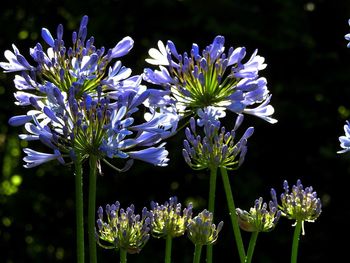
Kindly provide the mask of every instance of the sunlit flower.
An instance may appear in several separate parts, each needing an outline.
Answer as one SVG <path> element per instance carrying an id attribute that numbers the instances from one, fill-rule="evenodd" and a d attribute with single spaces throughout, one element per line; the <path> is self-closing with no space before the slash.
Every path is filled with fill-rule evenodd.
<path id="1" fill-rule="evenodd" d="M 14 93 L 17 105 L 33 107 L 24 115 L 14 116 L 9 120 L 9 124 L 15 126 L 25 125 L 26 134 L 21 134 L 20 138 L 28 141 L 39 140 L 46 146 L 50 148 L 53 153 L 33 154 L 37 151 L 25 150 L 28 155 L 24 159 L 27 163 L 24 167 L 32 167 L 56 159 L 63 163 L 65 158 L 72 158 L 72 152 L 79 153 L 84 159 L 92 155 L 114 167 L 106 158 L 120 158 L 126 160 L 124 168 L 116 168 L 119 172 L 129 169 L 133 159 L 141 160 L 155 165 L 166 166 L 168 159 L 164 144 L 160 142 L 176 131 L 177 121 L 176 116 L 166 111 L 155 113 L 155 109 L 150 106 L 148 102 L 152 94 L 141 82 L 142 76 L 131 76 L 131 69 L 124 67 L 119 60 L 111 64 L 113 60 L 127 54 L 133 46 L 133 40 L 129 37 L 124 38 L 116 44 L 114 48 L 107 50 L 103 47 L 98 49 L 94 45 L 94 37 L 87 38 L 87 30 L 88 16 L 83 16 L 78 32 L 72 32 L 72 47 L 66 47 L 63 38 L 63 26 L 59 25 L 57 29 L 57 37 L 53 37 L 49 29 L 43 28 L 41 34 L 46 44 L 36 44 L 34 48 L 30 49 L 30 55 L 36 64 L 30 65 L 13 44 L 13 51 L 5 50 L 5 56 L 8 62 L 2 62 L 0 66 L 7 72 L 21 72 L 15 76 L 14 83 L 18 91 Z M 147 114 L 147 120 L 136 123 L 132 115 L 141 109 Z M 44 45 L 49 46 L 45 51 Z"/>
<path id="2" fill-rule="evenodd" d="M 350 125 L 349 121 L 346 121 L 346 125 L 345 123 L 344 128 L 345 135 L 339 137 L 340 145 L 343 150 L 338 151 L 338 153 L 344 153 L 350 151 Z"/>
<path id="3" fill-rule="evenodd" d="M 170 197 L 168 202 L 161 205 L 155 202 L 151 202 L 151 231 L 152 235 L 158 238 L 165 238 L 168 236 L 172 237 L 172 238 L 180 236 L 184 234 L 186 230 L 186 226 L 188 222 L 192 215 L 192 207 L 191 203 L 186 209 L 185 207 L 182 211 L 181 204 L 177 202 L 177 197 Z"/>
<path id="4" fill-rule="evenodd" d="M 239 114 L 244 113 L 255 115 L 271 123 L 275 123 L 277 121 L 271 117 L 274 111 L 273 107 L 269 104 L 271 97 L 266 86 L 267 82 L 265 78 L 259 77 L 259 71 L 265 68 L 264 58 L 259 56 L 255 50 L 250 58 L 244 62 L 246 55 L 246 50 L 243 46 L 235 49 L 231 48 L 224 54 L 224 36 L 217 36 L 210 45 L 205 48 L 201 53 L 198 44 L 193 44 L 190 53 L 184 52 L 182 55 L 178 53 L 174 43 L 169 40 L 165 46 L 162 41 L 158 41 L 158 49 L 152 48 L 149 51 L 150 58 L 146 59 L 148 63 L 159 66 L 159 70 L 154 70 L 148 67 L 144 71 L 143 78 L 148 82 L 162 86 L 166 90 L 170 91 L 180 115 L 195 114 L 198 109 L 204 108 L 210 106 L 222 108 Z"/>
<path id="5" fill-rule="evenodd" d="M 187 231 L 189 239 L 196 245 L 209 245 L 215 243 L 218 237 L 218 234 L 221 230 L 223 226 L 223 220 L 216 226 L 213 222 L 213 214 L 207 210 L 203 210 L 203 211 L 193 218 L 189 220 L 187 227 Z"/>
<path id="6" fill-rule="evenodd" d="M 345 37 L 346 40 L 349 41 L 349 43 L 347 45 L 348 48 L 350 48 L 350 33 L 348 34 L 346 34 Z M 350 25 L 350 18 L 348 21 L 349 27 Z"/>
<path id="7" fill-rule="evenodd" d="M 96 231 L 97 241 L 100 246 L 107 248 L 121 249 L 126 250 L 129 254 L 139 253 L 149 239 L 150 223 L 150 215 L 146 208 L 143 208 L 141 216 L 135 213 L 135 208 L 133 204 L 125 210 L 121 208 L 118 200 L 115 204 L 107 205 L 105 209 L 106 219 L 104 217 L 103 212 L 103 208 L 100 206 L 97 212 L 98 217 L 97 222 L 97 227 Z"/>
<path id="8" fill-rule="evenodd" d="M 196 123 L 194 118 L 190 118 L 190 127 L 185 129 L 186 139 L 184 142 L 183 156 L 187 164 L 192 168 L 196 170 L 204 169 L 212 167 L 223 167 L 227 169 L 236 169 L 243 163 L 247 148 L 247 139 L 252 135 L 254 130 L 253 127 L 249 127 L 238 141 L 236 141 L 236 132 L 243 119 L 243 115 L 238 115 L 234 129 L 231 131 L 226 131 L 225 127 L 221 126 L 221 122 L 217 119 L 221 116 L 214 109 L 209 107 L 202 111 L 198 112 L 199 118 Z M 198 135 L 196 127 L 197 126 L 204 131 L 204 136 Z"/>
<path id="9" fill-rule="evenodd" d="M 268 232 L 274 229 L 280 217 L 281 213 L 271 200 L 268 205 L 264 202 L 261 197 L 255 201 L 255 206 L 250 208 L 249 213 L 248 211 L 237 208 L 236 211 L 238 217 L 238 221 L 240 228 L 246 231 L 251 232 Z"/>
<path id="10" fill-rule="evenodd" d="M 313 187 L 311 186 L 304 188 L 300 180 L 297 180 L 297 184 L 292 186 L 291 192 L 289 190 L 289 186 L 287 181 L 285 179 L 283 186 L 285 192 L 281 194 L 280 198 L 281 202 L 281 205 L 278 205 L 275 189 L 271 189 L 271 193 L 272 199 L 275 204 L 281 211 L 283 216 L 287 217 L 289 219 L 296 220 L 296 222 L 302 222 L 303 233 L 304 235 L 304 221 L 310 222 L 314 222 L 320 215 L 322 211 L 322 206 L 320 198 L 317 197 L 317 192 L 313 191 Z"/>

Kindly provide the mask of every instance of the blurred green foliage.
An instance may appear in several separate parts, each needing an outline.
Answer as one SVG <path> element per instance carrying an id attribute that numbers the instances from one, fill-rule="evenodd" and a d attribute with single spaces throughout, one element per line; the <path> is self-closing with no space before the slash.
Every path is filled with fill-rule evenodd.
<path id="1" fill-rule="evenodd" d="M 148 49 L 155 46 L 157 41 L 171 39 L 176 45 L 179 52 L 189 51 L 192 43 L 198 43 L 201 48 L 209 44 L 217 34 L 225 35 L 227 47 L 246 46 L 249 55 L 257 47 L 269 66 L 260 75 L 267 78 L 278 124 L 271 125 L 253 117 L 247 117 L 244 125 L 256 127 L 255 133 L 248 143 L 248 151 L 245 162 L 239 170 L 231 173 L 231 180 L 237 206 L 246 210 L 259 195 L 268 200 L 271 186 L 281 191 L 284 178 L 293 185 L 299 177 L 305 186 L 312 185 L 321 197 L 324 205 L 320 218 L 313 224 L 306 224 L 306 235 L 302 237 L 300 247 L 300 262 L 337 262 L 347 250 L 346 242 L 341 242 L 349 233 L 346 223 L 350 213 L 346 195 L 348 184 L 344 183 L 350 172 L 350 155 L 336 155 L 339 148 L 338 137 L 343 134 L 343 126 L 350 113 L 350 50 L 346 48 L 345 34 L 350 32 L 347 22 L 350 17 L 350 2 L 346 0 L 316 0 L 312 1 L 292 0 L 235 0 L 217 0 L 213 1 L 197 0 L 150 0 L 144 1 L 122 0 L 77 1 L 59 0 L 36 1 L 14 0 L 0 3 L 0 51 L 10 49 L 13 42 L 27 58 L 29 49 L 39 41 L 41 26 L 54 31 L 60 22 L 65 26 L 65 39 L 70 40 L 70 34 L 79 24 L 81 17 L 86 14 L 89 18 L 88 34 L 94 36 L 97 46 L 113 47 L 123 36 L 130 35 L 136 42 L 130 54 L 122 59 L 124 65 L 132 68 L 134 74 L 141 74 Z M 32 169 L 23 169 L 22 148 L 27 146 L 17 138 L 22 128 L 9 127 L 7 121 L 12 115 L 24 113 L 25 109 L 14 105 L 13 74 L 0 74 L 0 192 L 0 240 L 1 262 L 75 262 L 75 240 L 74 181 L 71 168 L 52 163 Z M 152 200 L 163 202 L 171 195 L 177 195 L 180 202 L 193 202 L 198 212 L 207 206 L 208 184 L 208 175 L 206 171 L 195 172 L 190 170 L 181 157 L 182 134 L 167 141 L 171 162 L 167 168 L 158 168 L 138 162 L 127 174 L 118 174 L 106 168 L 97 183 L 97 204 L 102 205 L 119 200 L 124 208 L 134 202 L 138 212 Z M 274 231 L 259 237 L 254 258 L 259 262 L 288 262 L 292 235 L 291 221 L 282 220 Z M 238 259 L 229 222 L 225 198 L 220 180 L 218 182 L 216 222 L 225 221 L 225 225 L 214 248 L 215 262 L 225 262 L 224 258 Z M 163 262 L 163 240 L 151 239 L 140 255 L 130 255 L 129 262 Z M 191 242 L 183 237 L 173 241 L 173 262 L 191 262 L 193 249 Z M 118 261 L 118 253 L 98 249 L 99 262 Z M 243 232 L 243 238 L 248 242 L 249 235 Z M 43 146 L 32 144 L 36 150 Z M 0 60 L 5 61 L 2 54 Z"/>

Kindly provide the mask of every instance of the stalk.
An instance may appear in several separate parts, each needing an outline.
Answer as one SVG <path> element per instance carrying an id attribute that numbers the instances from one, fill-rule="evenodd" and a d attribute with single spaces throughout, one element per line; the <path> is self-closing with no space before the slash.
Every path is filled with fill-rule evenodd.
<path id="1" fill-rule="evenodd" d="M 293 239 L 292 250 L 291 259 L 291 263 L 296 263 L 297 261 L 298 252 L 299 240 L 302 227 L 303 222 L 299 220 L 297 220 L 294 231 Z"/>
<path id="2" fill-rule="evenodd" d="M 193 263 L 200 263 L 201 252 L 202 250 L 202 245 L 195 245 L 194 257 L 193 258 Z"/>
<path id="3" fill-rule="evenodd" d="M 76 160 L 74 161 L 75 173 L 74 171 L 75 177 L 75 190 L 76 212 L 76 232 L 77 252 L 77 262 L 80 263 L 84 263 L 84 223 L 83 200 L 83 181 L 82 177 L 83 173 L 81 158 L 81 157 L 78 153 L 76 156 Z"/>
<path id="4" fill-rule="evenodd" d="M 209 193 L 208 210 L 214 214 L 215 206 L 215 199 L 216 185 L 217 171 L 217 167 L 210 167 L 210 178 Z M 208 263 L 212 263 L 213 253 L 213 245 L 211 244 L 207 246 L 206 253 L 206 262 Z"/>
<path id="5" fill-rule="evenodd" d="M 97 161 L 97 157 L 93 155 L 90 155 L 89 160 L 89 165 L 90 169 L 89 174 L 89 185 L 88 206 L 88 229 L 89 245 L 90 263 L 97 263 L 97 251 L 96 247 L 95 228 L 95 217 L 96 195 L 96 183 Z"/>
<path id="6" fill-rule="evenodd" d="M 165 263 L 171 263 L 171 259 L 172 243 L 172 237 L 169 235 L 167 235 L 166 240 L 165 258 Z"/>
<path id="7" fill-rule="evenodd" d="M 236 210 L 233 197 L 229 179 L 228 176 L 226 168 L 222 167 L 220 169 L 224 186 L 230 216 L 234 234 L 235 238 L 236 245 L 238 250 L 240 261 L 242 263 L 244 263 L 246 258 L 245 251 L 242 238 L 241 235 L 240 229 L 238 224 L 238 220 L 236 214 Z"/>
<path id="8" fill-rule="evenodd" d="M 256 232 L 252 232 L 250 240 L 247 254 L 246 263 L 251 263 L 253 254 L 254 252 L 255 247 L 257 238 L 259 233 L 258 231 L 254 231 Z"/>
<path id="9" fill-rule="evenodd" d="M 120 249 L 120 263 L 127 263 L 127 251 L 124 249 Z"/>

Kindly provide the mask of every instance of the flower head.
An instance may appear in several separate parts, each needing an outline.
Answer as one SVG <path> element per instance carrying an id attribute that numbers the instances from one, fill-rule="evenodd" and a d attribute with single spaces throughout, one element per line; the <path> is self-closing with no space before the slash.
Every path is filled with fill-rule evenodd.
<path id="1" fill-rule="evenodd" d="M 155 202 L 151 202 L 151 215 L 152 213 L 151 222 L 151 231 L 152 235 L 158 238 L 170 236 L 172 238 L 180 236 L 184 234 L 186 229 L 187 224 L 192 215 L 192 205 L 190 204 L 187 208 L 181 209 L 181 204 L 177 202 L 177 197 L 170 197 L 168 201 L 161 205 Z"/>
<path id="2" fill-rule="evenodd" d="M 216 226 L 213 222 L 213 214 L 206 210 L 204 210 L 192 219 L 189 220 L 187 227 L 187 231 L 189 239 L 196 245 L 209 245 L 215 243 L 218 237 L 218 234 L 221 230 L 223 226 L 223 220 Z"/>
<path id="3" fill-rule="evenodd" d="M 209 108 L 206 108 L 205 110 L 199 113 L 200 118 L 196 122 L 194 118 L 190 118 L 190 128 L 187 127 L 185 131 L 186 137 L 184 144 L 183 155 L 185 160 L 190 167 L 197 170 L 204 169 L 211 167 L 224 167 L 227 169 L 236 169 L 243 163 L 247 148 L 247 139 L 252 135 L 254 130 L 253 127 L 248 128 L 242 137 L 235 143 L 236 131 L 242 122 L 243 118 L 243 115 L 238 115 L 234 129 L 230 131 L 226 131 L 225 127 L 221 125 L 220 121 L 216 118 L 217 114 Z M 197 134 L 196 125 L 203 129 L 204 133 L 204 138 Z"/>
<path id="4" fill-rule="evenodd" d="M 264 58 L 258 55 L 256 50 L 247 61 L 244 61 L 246 54 L 246 48 L 240 47 L 235 49 L 229 48 L 228 52 L 224 53 L 225 48 L 224 45 L 225 40 L 223 36 L 216 36 L 211 44 L 201 52 L 197 44 L 193 44 L 190 52 L 178 53 L 174 43 L 169 40 L 165 46 L 160 40 L 158 43 L 158 49 L 153 48 L 148 51 L 151 58 L 145 59 L 148 63 L 159 66 L 159 70 L 145 69 L 143 77 L 147 81 L 154 84 L 160 85 L 171 92 L 171 96 L 176 103 L 176 107 L 181 115 L 188 113 L 195 113 L 199 109 L 211 106 L 223 108 L 236 113 L 248 113 L 259 117 L 271 123 L 277 122 L 271 116 L 274 112 L 273 108 L 269 103 L 271 96 L 266 86 L 267 82 L 265 78 L 260 78 L 258 72 L 266 67 L 264 63 Z M 253 108 L 256 104 L 261 106 Z"/>
<path id="5" fill-rule="evenodd" d="M 264 202 L 261 197 L 255 201 L 254 207 L 251 207 L 249 211 L 243 210 L 237 207 L 236 212 L 238 217 L 238 221 L 240 228 L 246 231 L 251 232 L 268 232 L 274 229 L 280 217 L 281 212 L 271 200 L 268 205 Z"/>
<path id="6" fill-rule="evenodd" d="M 139 253 L 147 242 L 150 236 L 149 234 L 150 228 L 150 214 L 145 207 L 142 211 L 142 215 L 135 214 L 135 207 L 132 205 L 125 210 L 121 208 L 118 200 L 115 204 L 107 205 L 105 209 L 106 219 L 104 219 L 103 212 L 103 208 L 99 207 L 97 214 L 98 216 L 96 234 L 98 244 L 105 248 L 125 249 L 129 254 Z"/>
<path id="7" fill-rule="evenodd" d="M 297 180 L 297 184 L 292 186 L 291 192 L 289 190 L 289 186 L 287 181 L 285 179 L 283 186 L 285 192 L 281 194 L 280 198 L 281 202 L 281 205 L 278 205 L 277 201 L 276 192 L 273 188 L 271 191 L 272 199 L 277 207 L 277 204 L 283 215 L 289 219 L 295 220 L 303 223 L 304 221 L 313 222 L 319 217 L 322 211 L 322 206 L 320 198 L 317 197 L 317 192 L 313 191 L 313 187 L 311 186 L 304 188 L 300 180 Z M 303 235 L 304 233 L 304 226 L 303 228 Z"/>
<path id="8" fill-rule="evenodd" d="M 26 150 L 27 155 L 24 159 L 27 163 L 24 167 L 32 167 L 56 159 L 63 163 L 64 159 L 73 157 L 80 154 L 84 159 L 91 155 L 96 155 L 98 159 L 108 163 L 107 158 L 120 158 L 126 160 L 124 167 L 119 169 L 115 167 L 118 171 L 125 171 L 131 166 L 132 160 L 137 159 L 156 165 L 165 166 L 168 160 L 164 144 L 158 144 L 176 129 L 171 125 L 177 125 L 176 120 L 170 122 L 168 112 L 153 114 L 154 110 L 147 103 L 151 94 L 141 82 L 141 76 L 131 76 L 131 69 L 124 67 L 120 60 L 112 61 L 127 54 L 133 46 L 133 40 L 129 37 L 124 38 L 116 44 L 114 48 L 107 50 L 103 47 L 97 49 L 94 45 L 94 37 L 87 38 L 88 17 L 84 16 L 81 21 L 79 29 L 72 34 L 72 43 L 71 47 L 66 47 L 63 38 L 63 25 L 58 26 L 55 38 L 47 28 L 42 28 L 43 45 L 39 43 L 29 51 L 35 65 L 30 65 L 14 45 L 13 51 L 5 51 L 5 56 L 9 62 L 0 63 L 5 72 L 21 72 L 14 78 L 14 83 L 18 91 L 14 93 L 17 105 L 32 107 L 25 115 L 13 116 L 9 121 L 10 125 L 19 126 L 24 125 L 27 133 L 21 134 L 20 138 L 28 141 L 39 140 L 53 152 L 53 154 Z M 146 121 L 137 124 L 132 115 L 141 109 L 148 113 Z"/>
<path id="9" fill-rule="evenodd" d="M 350 125 L 349 121 L 346 121 L 346 125 L 345 123 L 344 128 L 345 135 L 339 137 L 340 145 L 343 150 L 338 151 L 338 153 L 344 153 L 350 151 Z"/>
<path id="10" fill-rule="evenodd" d="M 349 33 L 345 35 L 345 38 L 348 42 L 349 40 L 349 43 L 347 45 L 348 48 L 350 48 L 350 33 Z M 348 21 L 349 27 L 350 25 L 350 18 Z"/>

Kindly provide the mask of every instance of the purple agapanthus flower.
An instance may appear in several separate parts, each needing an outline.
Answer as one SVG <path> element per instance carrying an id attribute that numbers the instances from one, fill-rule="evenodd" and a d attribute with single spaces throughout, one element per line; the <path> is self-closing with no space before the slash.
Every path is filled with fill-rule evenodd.
<path id="1" fill-rule="evenodd" d="M 348 42 L 349 40 L 349 43 L 347 45 L 348 48 L 350 48 L 350 33 L 349 33 L 345 35 L 345 38 Z M 349 27 L 350 25 L 350 18 L 348 21 Z"/>
<path id="2" fill-rule="evenodd" d="M 341 150 L 337 152 L 339 153 L 344 153 L 350 151 L 350 125 L 349 121 L 346 121 L 346 125 L 345 123 L 344 128 L 345 135 L 339 137 L 340 144 L 341 148 L 344 148 Z"/>
<path id="3" fill-rule="evenodd" d="M 247 141 L 254 131 L 254 127 L 249 127 L 238 141 L 235 142 L 236 138 L 236 132 L 243 120 L 243 115 L 238 115 L 234 129 L 230 131 L 226 131 L 225 127 L 221 125 L 221 122 L 214 116 L 218 116 L 212 108 L 207 108 L 202 112 L 198 114 L 202 116 L 196 122 L 193 116 L 190 120 L 190 127 L 185 130 L 186 139 L 184 141 L 183 157 L 188 165 L 193 169 L 197 170 L 222 167 L 230 170 L 239 168 L 243 162 L 247 151 Z M 201 136 L 197 131 L 196 126 L 199 126 L 199 129 L 203 129 L 204 136 Z"/>
<path id="4" fill-rule="evenodd" d="M 171 97 L 175 102 L 176 107 L 180 115 L 185 116 L 195 113 L 198 109 L 210 106 L 219 108 L 223 110 L 228 110 L 240 114 L 244 113 L 254 115 L 272 123 L 278 122 L 270 116 L 274 113 L 274 108 L 269 104 L 271 96 L 267 87 L 267 82 L 265 78 L 259 77 L 259 71 L 264 69 L 266 65 L 262 56 L 257 55 L 256 49 L 248 60 L 244 62 L 246 55 L 246 48 L 240 47 L 235 49 L 229 48 L 228 52 L 224 54 L 224 37 L 220 35 L 214 38 L 213 42 L 200 53 L 199 46 L 193 43 L 190 53 L 179 54 L 173 42 L 169 40 L 165 46 L 162 41 L 158 41 L 158 49 L 153 48 L 149 50 L 150 58 L 146 59 L 148 63 L 159 66 L 159 71 L 147 67 L 144 71 L 143 78 L 150 83 L 159 85 L 169 92 Z"/>
<path id="5" fill-rule="evenodd" d="M 141 160 L 155 165 L 165 166 L 168 161 L 166 150 L 162 141 L 176 131 L 177 119 L 175 115 L 169 111 L 156 111 L 149 102 L 152 98 L 159 100 L 159 96 L 141 84 L 142 76 L 132 76 L 132 70 L 122 65 L 121 61 L 115 60 L 127 54 L 133 46 L 134 41 L 130 37 L 126 37 L 121 40 L 112 48 L 107 50 L 103 47 L 97 49 L 94 45 L 94 37 L 87 38 L 88 17 L 84 16 L 77 31 L 72 32 L 72 43 L 71 47 L 66 47 L 63 38 L 63 25 L 58 26 L 56 36 L 44 27 L 41 33 L 44 43 L 37 43 L 30 51 L 32 66 L 13 44 L 13 51 L 5 51 L 6 62 L 1 62 L 0 66 L 7 72 L 17 72 L 13 82 L 18 91 L 14 93 L 17 105 L 30 107 L 27 113 L 10 118 L 9 124 L 15 126 L 25 126 L 26 133 L 20 135 L 21 139 L 28 141 L 38 140 L 50 149 L 51 153 L 42 153 L 26 148 L 25 167 L 33 167 L 52 160 L 57 160 L 61 163 L 65 163 L 65 159 L 72 158 L 78 154 L 84 159 L 92 155 L 96 155 L 100 161 L 105 161 L 108 165 L 113 166 L 107 159 L 120 158 L 125 160 L 125 166 L 117 170 L 122 171 L 129 169 L 133 159 Z M 146 113 L 146 120 L 135 120 L 133 115 L 141 109 Z"/>

